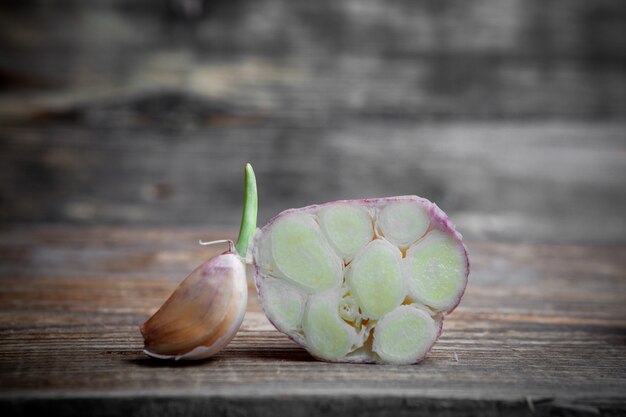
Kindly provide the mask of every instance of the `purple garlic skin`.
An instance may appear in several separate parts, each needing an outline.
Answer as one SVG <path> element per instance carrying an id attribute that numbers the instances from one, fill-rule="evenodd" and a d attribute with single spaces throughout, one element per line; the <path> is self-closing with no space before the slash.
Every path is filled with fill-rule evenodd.
<path id="1" fill-rule="evenodd" d="M 254 241 L 255 284 L 263 310 L 273 325 L 320 360 L 335 362 L 410 364 L 422 361 L 441 334 L 444 317 L 457 307 L 465 290 L 469 273 L 469 258 L 461 235 L 445 213 L 430 201 L 416 196 L 402 196 L 385 198 L 338 201 L 283 211 L 256 233 Z"/>

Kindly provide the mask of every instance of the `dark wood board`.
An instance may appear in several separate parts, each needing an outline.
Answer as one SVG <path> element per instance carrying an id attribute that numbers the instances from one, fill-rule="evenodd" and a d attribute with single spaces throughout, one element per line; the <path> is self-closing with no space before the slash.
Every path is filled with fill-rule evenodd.
<path id="1" fill-rule="evenodd" d="M 626 247 L 612 245 L 535 244 L 469 240 L 472 269 L 468 290 L 460 307 L 446 319 L 442 338 L 422 364 L 402 367 L 394 366 L 331 364 L 319 362 L 271 327 L 260 311 L 252 288 L 246 321 L 234 341 L 212 360 L 191 364 L 174 364 L 152 360 L 143 355 L 138 325 L 153 312 L 187 273 L 216 250 L 199 247 L 196 240 L 232 236 L 234 231 L 182 228 L 126 228 L 47 226 L 6 226 L 0 232 L 0 410 L 4 416 L 35 412 L 44 415 L 292 415 L 554 416 L 623 415 L 626 411 Z"/>
<path id="2" fill-rule="evenodd" d="M 621 0 L 486 0 L 468 1 L 401 0 L 317 1 L 297 0 L 217 1 L 195 0 L 106 0 L 95 3 L 71 0 L 6 1 L 0 7 L 0 82 L 13 94 L 0 95 L 0 121 L 11 117 L 56 112 L 69 116 L 83 113 L 90 104 L 119 104 L 129 97 L 162 91 L 200 98 L 214 114 L 267 113 L 302 119 L 354 116 L 369 118 L 556 118 L 623 119 L 626 112 L 626 28 L 626 7 Z M 142 108 L 164 114 L 171 101 L 161 105 L 149 103 Z M 90 120 L 103 115 L 87 111 Z"/>
<path id="3" fill-rule="evenodd" d="M 565 243 L 626 243 L 626 123 L 609 122 L 465 122 L 433 123 L 360 121 L 325 126 L 286 125 L 263 123 L 246 126 L 210 127 L 192 130 L 132 129 L 64 125 L 0 127 L 0 223 L 36 221 L 115 224 L 236 226 L 240 219 L 243 191 L 243 165 L 251 161 L 257 174 L 259 194 L 259 222 L 264 223 L 283 209 L 341 199 L 416 194 L 434 201 L 448 213 L 467 237 L 475 239 L 524 240 Z"/>
<path id="4" fill-rule="evenodd" d="M 210 0 L 100 0 L 13 0 L 0 5 L 0 223 L 29 222 L 237 226 L 241 199 L 241 168 L 248 160 L 257 168 L 262 221 L 283 209 L 337 199 L 413 194 L 430 198 L 452 215 L 468 238 L 626 244 L 626 123 L 626 3 L 622 0 L 343 0 Z"/>

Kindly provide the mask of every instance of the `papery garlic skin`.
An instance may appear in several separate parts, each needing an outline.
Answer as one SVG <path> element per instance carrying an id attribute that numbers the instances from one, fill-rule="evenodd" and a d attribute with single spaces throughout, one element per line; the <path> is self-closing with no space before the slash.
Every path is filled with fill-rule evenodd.
<path id="1" fill-rule="evenodd" d="M 155 314 L 140 327 L 145 341 L 145 353 L 150 356 L 161 359 L 188 360 L 204 359 L 214 355 L 226 346 L 236 334 L 243 320 L 246 311 L 248 292 L 244 263 L 236 253 L 227 252 L 213 258 L 201 265 L 188 276 Z"/>

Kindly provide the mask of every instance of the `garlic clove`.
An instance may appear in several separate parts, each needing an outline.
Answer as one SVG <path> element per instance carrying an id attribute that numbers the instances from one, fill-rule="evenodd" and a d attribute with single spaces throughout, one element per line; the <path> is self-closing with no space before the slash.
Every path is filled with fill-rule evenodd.
<path id="1" fill-rule="evenodd" d="M 194 270 L 181 284 L 157 312 L 140 327 L 146 345 L 144 352 L 150 356 L 162 359 L 186 360 L 207 358 L 218 352 L 230 342 L 237 332 L 243 320 L 247 303 L 247 284 L 244 264 L 238 255 L 229 251 L 211 259 Z"/>
<path id="2" fill-rule="evenodd" d="M 229 240 L 221 240 L 210 242 L 199 242 L 203 245 L 230 242 L 230 249 L 222 254 L 211 259 L 194 270 L 181 284 L 157 312 L 140 327 L 145 343 L 144 353 L 158 359 L 191 360 L 208 358 L 223 349 L 234 337 L 242 323 L 247 305 L 248 290 L 244 262 L 251 261 L 250 241 L 256 229 L 258 201 L 255 175 L 251 165 L 247 163 L 244 169 L 244 204 L 239 235 L 236 244 Z"/>

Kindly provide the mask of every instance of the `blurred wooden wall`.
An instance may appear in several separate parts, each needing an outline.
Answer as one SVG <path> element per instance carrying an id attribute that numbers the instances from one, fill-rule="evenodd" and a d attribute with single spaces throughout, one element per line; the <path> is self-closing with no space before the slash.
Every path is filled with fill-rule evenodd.
<path id="1" fill-rule="evenodd" d="M 0 3 L 0 223 L 20 222 L 107 223 L 111 224 L 236 226 L 240 213 L 243 163 L 253 162 L 259 182 L 261 224 L 284 208 L 346 198 L 417 194 L 434 200 L 455 219 L 462 231 L 471 238 L 612 242 L 626 242 L 626 3 L 622 0 L 403 0 L 234 0 L 228 1 L 156 0 L 17 0 Z"/>

